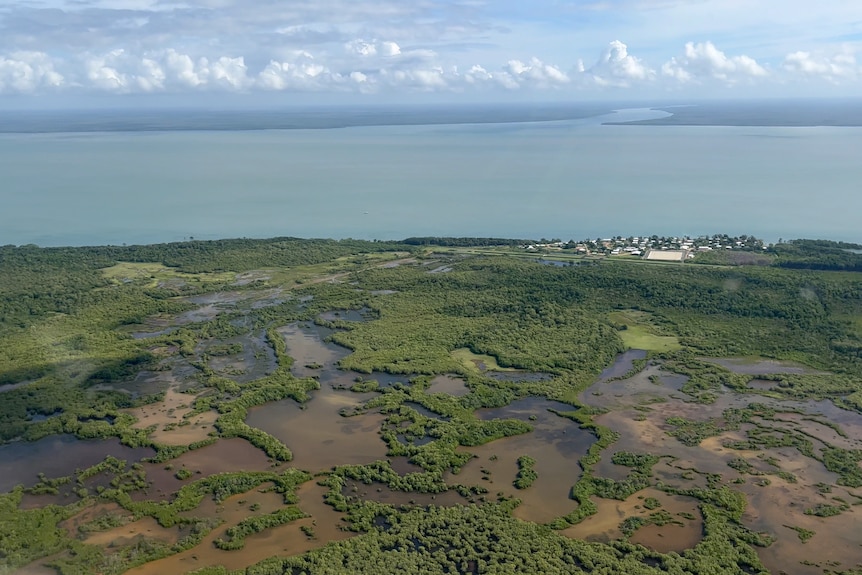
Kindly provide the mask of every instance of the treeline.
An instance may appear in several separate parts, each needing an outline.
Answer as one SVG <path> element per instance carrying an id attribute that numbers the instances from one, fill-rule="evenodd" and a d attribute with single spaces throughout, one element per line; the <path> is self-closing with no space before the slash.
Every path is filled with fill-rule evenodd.
<path id="1" fill-rule="evenodd" d="M 415 246 L 467 247 L 498 246 L 515 246 L 535 244 L 536 240 L 482 237 L 441 237 L 429 236 L 427 237 L 410 237 L 403 240 L 403 244 Z"/>
<path id="2" fill-rule="evenodd" d="M 785 268 L 858 272 L 862 271 L 862 245 L 850 243 L 821 240 L 798 239 L 776 244 L 770 247 L 768 252 L 777 255 L 774 265 Z"/>

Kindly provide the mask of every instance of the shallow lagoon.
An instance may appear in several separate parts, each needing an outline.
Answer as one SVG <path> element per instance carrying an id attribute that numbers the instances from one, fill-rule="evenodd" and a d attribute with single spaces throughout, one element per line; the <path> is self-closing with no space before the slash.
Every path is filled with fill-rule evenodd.
<path id="1" fill-rule="evenodd" d="M 27 487 L 38 482 L 38 474 L 43 473 L 50 478 L 63 477 L 73 474 L 76 469 L 84 469 L 102 461 L 108 456 L 113 456 L 131 463 L 155 455 L 151 448 L 131 448 L 124 446 L 117 439 L 97 440 L 80 440 L 70 435 L 58 435 L 44 438 L 34 442 L 14 442 L 0 446 L 0 492 L 5 492 L 22 483 Z"/>

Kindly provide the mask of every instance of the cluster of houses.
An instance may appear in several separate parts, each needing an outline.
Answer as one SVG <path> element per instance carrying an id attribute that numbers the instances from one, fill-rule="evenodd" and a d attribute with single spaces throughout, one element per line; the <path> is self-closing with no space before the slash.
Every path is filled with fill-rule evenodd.
<path id="1" fill-rule="evenodd" d="M 683 237 L 671 236 L 637 236 L 588 239 L 580 241 L 563 242 L 558 240 L 548 242 L 523 245 L 523 249 L 534 252 L 543 251 L 569 250 L 582 255 L 630 256 L 663 261 L 680 261 L 694 257 L 696 253 L 715 250 L 730 250 L 759 251 L 766 248 L 762 240 L 747 235 L 731 236 L 724 234 L 718 234 L 711 236 Z"/>

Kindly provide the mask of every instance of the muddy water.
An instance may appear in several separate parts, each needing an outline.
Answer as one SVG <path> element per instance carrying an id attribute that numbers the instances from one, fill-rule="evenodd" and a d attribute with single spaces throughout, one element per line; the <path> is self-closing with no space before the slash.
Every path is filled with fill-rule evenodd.
<path id="1" fill-rule="evenodd" d="M 325 372 L 333 371 L 336 363 L 350 353 L 348 349 L 323 341 L 334 332 L 327 328 L 304 323 L 298 324 L 294 323 L 283 327 L 276 330 L 285 338 L 286 351 L 294 361 L 291 371 L 297 377 L 304 377 L 321 376 Z M 322 368 L 309 368 L 308 365 L 318 365 Z"/>
<path id="2" fill-rule="evenodd" d="M 221 519 L 224 523 L 215 529 L 197 546 L 180 554 L 136 568 L 128 573 L 160 575 L 166 573 L 182 573 L 212 565 L 221 565 L 231 570 L 241 569 L 272 556 L 286 556 L 299 554 L 321 547 L 330 541 L 343 540 L 356 534 L 340 529 L 344 525 L 343 516 L 324 503 L 325 488 L 311 481 L 300 486 L 297 492 L 298 506 L 308 517 L 249 536 L 242 550 L 223 551 L 214 547 L 212 542 L 223 535 L 227 528 L 248 517 L 272 512 L 284 506 L 282 497 L 274 493 L 261 493 L 265 486 L 228 499 L 220 506 L 208 499 L 193 513 L 198 516 L 205 515 Z M 304 526 L 314 529 L 314 537 L 309 537 L 300 530 Z M 257 511 L 250 510 L 253 504 L 261 505 Z"/>
<path id="3" fill-rule="evenodd" d="M 209 366 L 224 376 L 230 377 L 239 383 L 245 383 L 265 376 L 273 372 L 277 366 L 276 357 L 272 348 L 265 340 L 265 331 L 255 333 L 218 341 L 218 344 L 230 344 L 239 343 L 244 347 L 239 354 L 227 356 L 209 357 Z M 205 352 L 205 347 L 200 350 Z"/>
<path id="4" fill-rule="evenodd" d="M 410 376 L 375 372 L 368 374 L 361 374 L 337 369 L 338 362 L 350 354 L 350 350 L 325 340 L 337 330 L 306 323 L 293 323 L 277 330 L 284 338 L 287 352 L 294 361 L 290 372 L 297 377 L 312 377 L 336 387 L 350 388 L 357 380 L 376 380 L 381 387 L 389 387 L 397 383 L 408 384 Z"/>
<path id="5" fill-rule="evenodd" d="M 291 400 L 275 402 L 251 409 L 246 422 L 271 434 L 286 444 L 294 454 L 293 465 L 311 471 L 323 471 L 341 464 L 362 464 L 385 458 L 387 447 L 378 435 L 384 418 L 381 414 L 372 413 L 350 417 L 341 416 L 340 411 L 353 409 L 377 394 L 371 393 L 359 394 L 333 387 L 350 387 L 357 375 L 336 369 L 336 363 L 348 354 L 349 350 L 321 341 L 333 331 L 306 324 L 292 324 L 279 329 L 285 340 L 287 352 L 295 361 L 292 371 L 298 377 L 317 376 L 321 384 L 321 389 L 313 392 L 309 401 L 301 405 Z"/>
<path id="6" fill-rule="evenodd" d="M 340 529 L 345 523 L 342 515 L 324 503 L 324 495 L 328 489 L 317 485 L 313 480 L 302 485 L 297 491 L 298 507 L 311 517 L 305 518 L 252 535 L 246 541 L 246 553 L 252 553 L 263 558 L 275 555 L 297 555 L 321 547 L 331 541 L 344 540 L 357 534 Z M 308 536 L 301 531 L 304 526 L 313 529 L 313 537 Z"/>
<path id="7" fill-rule="evenodd" d="M 818 371 L 804 365 L 787 361 L 782 361 L 760 358 L 701 358 L 705 361 L 717 364 L 735 373 L 754 375 L 779 374 L 822 374 L 826 372 Z"/>
<path id="8" fill-rule="evenodd" d="M 70 537 L 77 537 L 81 534 L 78 527 L 97 518 L 107 516 L 124 517 L 131 521 L 132 517 L 129 512 L 123 509 L 117 504 L 113 502 L 107 503 L 97 503 L 86 506 L 83 510 L 66 520 L 61 521 L 58 525 L 60 528 L 65 529 Z"/>
<path id="9" fill-rule="evenodd" d="M 567 537 L 605 543 L 624 538 L 619 526 L 628 517 L 646 517 L 659 509 L 667 511 L 682 525 L 670 524 L 663 526 L 648 525 L 637 530 L 630 539 L 634 543 L 640 544 L 659 552 L 680 552 L 693 547 L 703 538 L 703 519 L 698 507 L 698 501 L 689 497 L 670 495 L 652 488 L 647 488 L 631 496 L 624 501 L 594 498 L 598 512 L 578 524 L 559 532 Z M 642 505 L 647 497 L 656 498 L 661 504 L 661 508 L 649 510 Z M 684 518 L 680 513 L 690 514 L 694 519 Z"/>
<path id="10" fill-rule="evenodd" d="M 682 524 L 672 523 L 663 526 L 649 525 L 640 528 L 631 536 L 630 541 L 662 553 L 674 552 L 678 553 L 695 546 L 701 541 L 703 533 L 703 521 L 698 507 L 699 501 L 689 497 L 670 495 L 654 489 L 648 488 L 629 498 L 638 502 L 637 509 L 630 515 L 637 515 L 647 517 L 656 510 L 651 511 L 643 507 L 643 502 L 641 498 L 652 497 L 658 500 L 661 504 L 660 508 L 674 516 L 674 520 Z M 693 515 L 695 519 L 688 519 L 680 513 Z"/>
<path id="11" fill-rule="evenodd" d="M 139 420 L 131 427 L 145 429 L 152 425 L 156 425 L 156 430 L 150 434 L 150 438 L 158 442 L 170 445 L 185 445 L 206 439 L 213 428 L 217 415 L 214 411 L 202 413 L 185 420 L 183 416 L 191 410 L 191 405 L 196 396 L 180 393 L 172 386 L 166 390 L 164 400 L 154 404 L 150 404 L 137 408 L 124 410 Z M 187 421 L 188 425 L 178 426 Z"/>
<path id="12" fill-rule="evenodd" d="M 463 379 L 447 375 L 441 375 L 432 379 L 429 386 L 425 392 L 429 394 L 441 393 L 454 396 L 463 396 L 469 394 L 470 392 Z"/>
<path id="13" fill-rule="evenodd" d="M 534 429 L 531 433 L 502 439 L 480 446 L 465 449 L 477 457 L 465 465 L 459 474 L 447 474 L 446 480 L 449 484 L 482 485 L 493 495 L 499 492 L 522 499 L 522 503 L 513 513 L 521 519 L 543 523 L 570 512 L 577 505 L 568 497 L 581 472 L 578 462 L 595 440 L 593 435 L 580 429 L 574 422 L 551 413 L 547 410 L 571 411 L 571 405 L 532 397 L 517 401 L 504 408 L 479 410 L 476 415 L 485 420 L 497 418 L 518 419 L 528 422 Z M 536 460 L 535 469 L 539 477 L 529 488 L 522 490 L 515 489 L 512 483 L 517 475 L 517 458 L 525 454 Z"/>
<path id="14" fill-rule="evenodd" d="M 278 549 L 262 549 L 246 544 L 245 549 L 234 551 L 222 551 L 213 545 L 214 540 L 225 536 L 227 528 L 236 524 L 246 518 L 273 512 L 283 506 L 283 496 L 273 492 L 263 492 L 267 486 L 265 485 L 247 492 L 230 497 L 220 505 L 207 498 L 197 509 L 183 514 L 192 517 L 214 517 L 224 522 L 211 532 L 195 547 L 181 553 L 144 565 L 126 572 L 133 574 L 147 574 L 160 575 L 170 573 L 182 573 L 212 565 L 222 565 L 229 569 L 239 569 L 278 553 Z M 259 506 L 256 511 L 251 509 L 253 505 Z"/>
<path id="15" fill-rule="evenodd" d="M 765 531 L 777 537 L 776 543 L 767 548 L 758 548 L 757 552 L 765 566 L 774 573 L 784 572 L 803 575 L 821 575 L 823 570 L 801 564 L 805 560 L 821 561 L 831 560 L 839 562 L 842 570 L 862 563 L 862 515 L 856 506 L 838 516 L 823 518 L 803 514 L 804 510 L 820 503 L 835 503 L 830 497 L 837 496 L 851 500 L 842 489 L 834 489 L 832 494 L 820 495 L 807 481 L 803 484 L 791 484 L 775 477 L 770 477 L 771 484 L 760 488 L 751 481 L 737 487 L 747 495 L 749 506 L 742 520 L 745 525 L 756 531 Z M 786 526 L 806 528 L 816 533 L 806 544 L 801 544 L 796 532 Z"/>
<path id="16" fill-rule="evenodd" d="M 773 389 L 777 382 L 769 380 L 759 379 L 752 379 L 747 384 L 750 389 L 761 391 L 768 391 Z"/>
<path id="17" fill-rule="evenodd" d="M 594 476 L 612 479 L 616 481 L 624 480 L 632 470 L 625 466 L 614 464 L 612 460 L 613 454 L 616 450 L 612 448 L 603 451 L 600 460 L 593 468 Z"/>
<path id="18" fill-rule="evenodd" d="M 567 537 L 592 542 L 605 543 L 624 538 L 619 526 L 630 513 L 635 504 L 600 498 L 592 498 L 597 508 L 597 513 L 588 517 L 578 524 L 558 532 Z"/>
<path id="19" fill-rule="evenodd" d="M 623 407 L 644 406 L 651 408 L 652 404 L 666 402 L 675 398 L 687 397 L 679 391 L 683 384 L 687 381 L 687 377 L 668 373 L 656 365 L 650 365 L 634 376 L 626 379 L 609 381 L 605 379 L 600 380 L 580 395 L 579 400 L 586 405 L 608 409 L 615 409 Z"/>
<path id="20" fill-rule="evenodd" d="M 336 390 L 324 383 L 320 390 L 312 392 L 312 399 L 303 405 L 287 399 L 251 409 L 246 421 L 249 425 L 263 430 L 277 438 L 290 448 L 294 455 L 293 464 L 300 468 L 311 471 L 324 471 L 341 464 L 362 464 L 385 458 L 387 450 L 385 443 L 378 437 L 384 417 L 379 414 L 367 414 L 350 417 L 344 417 L 339 414 L 340 410 L 356 407 L 369 398 L 369 394 L 356 394 L 348 391 Z"/>
<path id="21" fill-rule="evenodd" d="M 253 297 L 254 293 L 234 291 L 232 292 L 219 292 L 183 298 L 180 300 L 201 306 L 199 308 L 193 309 L 179 314 L 174 317 L 171 323 L 178 326 L 207 321 L 212 320 L 220 314 L 235 309 L 238 302 Z"/>
<path id="22" fill-rule="evenodd" d="M 629 372 L 633 366 L 633 361 L 646 358 L 646 351 L 633 349 L 620 354 L 612 365 L 604 370 L 599 376 L 599 380 L 605 380 L 622 376 Z"/>
<path id="23" fill-rule="evenodd" d="M 775 573 L 821 574 L 823 569 L 805 567 L 799 563 L 805 560 L 826 561 L 826 545 L 829 559 L 840 561 L 843 570 L 859 561 L 862 539 L 862 512 L 856 506 L 836 517 L 820 518 L 804 515 L 804 510 L 836 496 L 852 501 L 846 489 L 835 486 L 837 475 L 826 470 L 821 462 L 803 456 L 794 448 L 779 448 L 742 451 L 723 447 L 725 440 L 743 440 L 755 424 L 744 424 L 741 429 L 703 440 L 699 446 L 685 446 L 667 434 L 672 428 L 665 423 L 668 417 L 679 416 L 694 420 L 721 419 L 723 411 L 730 407 L 744 407 L 753 402 L 763 403 L 778 409 L 801 409 L 806 415 L 783 413 L 777 415 L 777 421 L 762 421 L 765 426 L 781 429 L 802 431 L 813 441 L 815 453 L 827 443 L 846 448 L 858 448 L 862 443 L 862 415 L 840 409 L 828 401 L 785 401 L 721 390 L 715 403 L 708 405 L 686 402 L 687 397 L 658 372 L 658 367 L 650 366 L 643 372 L 626 380 L 594 384 L 581 397 L 587 404 L 612 410 L 594 420 L 620 433 L 620 439 L 606 451 L 596 469 L 597 474 L 620 479 L 625 473 L 610 462 L 610 454 L 617 451 L 647 452 L 677 458 L 660 462 L 654 467 L 655 478 L 675 487 L 705 487 L 705 477 L 685 469 L 720 474 L 728 486 L 745 494 L 749 504 L 742 522 L 751 529 L 772 534 L 778 539 L 772 547 L 757 550 L 766 567 Z M 686 546 L 700 537 L 700 526 L 645 526 L 631 539 L 660 551 L 677 549 L 668 542 L 687 541 Z M 585 537 L 597 532 L 605 539 L 617 537 L 620 511 L 619 505 L 597 499 L 599 515 L 566 531 L 570 536 Z M 799 367 L 770 362 L 744 365 L 746 372 L 773 373 L 781 369 L 803 369 Z M 727 465 L 730 459 L 741 458 L 767 475 L 757 476 L 741 474 Z M 787 525 L 806 528 L 818 533 L 805 546 Z M 844 438 L 824 424 L 809 420 L 808 416 L 839 424 L 848 437 Z M 791 473 L 798 479 L 795 484 L 775 475 L 779 470 Z M 833 485 L 833 493 L 826 495 L 818 493 L 817 483 Z M 768 479 L 768 484 L 759 485 L 762 478 Z M 770 457 L 778 467 L 767 464 Z M 731 483 L 740 479 L 745 483 Z"/>
<path id="24" fill-rule="evenodd" d="M 397 456 L 388 458 L 390 465 L 395 472 L 403 476 L 409 473 L 422 473 L 424 470 L 419 466 L 410 462 L 407 456 Z"/>
<path id="25" fill-rule="evenodd" d="M 179 526 L 168 528 L 161 527 L 156 520 L 149 516 L 128 524 L 101 532 L 89 534 L 84 540 L 86 544 L 113 548 L 128 545 L 142 538 L 161 541 L 169 545 L 174 544 L 179 540 L 180 534 Z"/>
<path id="26" fill-rule="evenodd" d="M 184 484 L 206 476 L 218 473 L 263 470 L 271 469 L 272 464 L 264 452 L 242 439 L 219 439 L 216 443 L 196 450 L 190 451 L 167 463 L 156 464 L 152 463 L 144 464 L 149 485 L 145 491 L 132 493 L 133 499 L 148 499 L 156 497 L 164 497 L 175 492 Z M 184 482 L 174 476 L 180 468 L 185 468 L 193 472 L 193 476 Z"/>
<path id="27" fill-rule="evenodd" d="M 41 472 L 50 478 L 72 475 L 76 469 L 84 469 L 100 462 L 110 455 L 131 463 L 155 455 L 151 448 L 131 448 L 121 445 L 118 439 L 82 441 L 70 435 L 58 435 L 44 438 L 34 442 L 16 442 L 0 446 L 0 492 L 5 492 L 22 483 L 27 487 L 38 482 L 37 474 Z"/>
<path id="28" fill-rule="evenodd" d="M 56 555 L 40 559 L 15 571 L 15 575 L 56 575 L 57 573 L 56 569 L 44 565 L 56 557 Z"/>

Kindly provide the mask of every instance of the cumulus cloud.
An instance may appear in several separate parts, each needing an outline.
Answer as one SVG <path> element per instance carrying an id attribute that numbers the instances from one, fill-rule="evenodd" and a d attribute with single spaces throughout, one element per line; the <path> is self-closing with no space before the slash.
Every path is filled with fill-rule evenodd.
<path id="1" fill-rule="evenodd" d="M 544 88 L 557 86 L 568 83 L 570 80 L 568 76 L 557 67 L 553 65 L 545 63 L 536 57 L 532 57 L 529 62 L 525 63 L 519 60 L 510 60 L 505 67 L 504 70 L 521 86 L 527 85 L 535 87 Z"/>
<path id="2" fill-rule="evenodd" d="M 123 50 L 115 50 L 106 54 L 91 57 L 85 61 L 86 77 L 90 84 L 94 87 L 101 90 L 119 92 L 125 92 L 129 90 L 130 86 L 128 75 L 119 71 L 117 64 L 124 60 L 125 55 Z"/>
<path id="3" fill-rule="evenodd" d="M 380 52 L 385 56 L 397 56 L 401 54 L 401 50 L 400 46 L 396 43 L 391 41 L 386 41 L 381 43 L 380 48 Z"/>
<path id="4" fill-rule="evenodd" d="M 785 57 L 782 67 L 787 71 L 799 76 L 823 79 L 836 84 L 856 79 L 862 76 L 862 68 L 857 61 L 855 54 L 849 47 L 844 47 L 840 52 L 833 54 L 815 54 L 805 51 L 797 51 L 789 54 Z"/>
<path id="5" fill-rule="evenodd" d="M 345 48 L 348 54 L 358 56 L 364 58 L 369 58 L 379 55 L 383 57 L 394 57 L 402 55 L 401 47 L 395 42 L 389 41 L 381 41 L 375 40 L 367 41 L 363 39 L 355 39 L 345 44 Z"/>
<path id="6" fill-rule="evenodd" d="M 510 74 L 501 71 L 496 73 L 486 70 L 483 66 L 476 64 L 467 70 L 462 76 L 467 85 L 487 85 L 490 83 L 496 83 L 508 89 L 516 89 L 519 87 L 518 83 L 514 80 Z"/>
<path id="7" fill-rule="evenodd" d="M 417 67 L 419 68 L 396 69 L 392 70 L 386 69 L 381 69 L 378 74 L 377 81 L 387 86 L 420 91 L 438 91 L 447 89 L 450 85 L 442 67 Z"/>
<path id="8" fill-rule="evenodd" d="M 528 89 L 532 88 L 543 89 L 556 88 L 567 84 L 571 81 L 568 75 L 554 65 L 546 63 L 534 56 L 527 62 L 516 59 L 510 60 L 498 70 L 491 71 L 478 64 L 473 65 L 463 73 L 458 73 L 457 68 L 453 73 L 458 82 L 468 87 L 501 87 L 509 90 Z"/>
<path id="9" fill-rule="evenodd" d="M 103 91 L 119 93 L 171 91 L 193 88 L 197 89 L 206 88 L 234 91 L 246 89 L 251 83 L 243 57 L 222 56 L 211 59 L 201 57 L 196 59 L 172 49 L 156 52 L 149 52 L 140 57 L 120 49 L 97 55 L 88 55 L 84 57 L 82 78 L 86 86 Z"/>
<path id="10" fill-rule="evenodd" d="M 358 83 L 363 81 L 360 76 L 350 75 L 345 78 L 342 74 L 332 71 L 326 66 L 315 61 L 312 55 L 303 51 L 296 54 L 293 61 L 271 61 L 258 75 L 255 82 L 256 86 L 271 90 L 308 90 L 313 91 L 334 88 L 348 80 Z"/>
<path id="11" fill-rule="evenodd" d="M 366 42 L 365 40 L 357 39 L 346 44 L 345 47 L 349 53 L 364 57 L 373 56 L 377 54 L 377 48 L 375 42 Z"/>
<path id="12" fill-rule="evenodd" d="M 608 46 L 595 64 L 587 69 L 580 61 L 577 67 L 577 71 L 585 75 L 590 81 L 599 86 L 622 87 L 628 87 L 635 83 L 651 80 L 655 77 L 655 71 L 650 68 L 638 58 L 629 53 L 627 45 L 619 40 L 613 40 Z"/>
<path id="13" fill-rule="evenodd" d="M 717 79 L 731 84 L 741 80 L 762 77 L 768 74 L 767 70 L 750 57 L 743 55 L 729 57 L 710 41 L 700 43 L 686 42 L 684 53 L 679 59 L 675 57 L 662 65 L 661 71 L 663 76 L 685 83 L 705 79 Z"/>
<path id="14" fill-rule="evenodd" d="M 0 54 L 0 93 L 30 93 L 42 89 L 53 89 L 64 85 L 64 76 L 55 70 L 54 63 L 47 54 L 40 52 L 17 52 L 5 57 Z"/>
<path id="15" fill-rule="evenodd" d="M 862 68 L 850 44 L 830 53 L 802 51 L 791 52 L 771 70 L 747 55 L 727 55 L 710 42 L 685 44 L 682 54 L 669 60 L 657 70 L 629 52 L 627 45 L 619 40 L 611 41 L 594 64 L 586 66 L 580 61 L 568 71 L 537 57 L 465 63 L 426 47 L 402 46 L 394 41 L 357 37 L 345 43 L 342 39 L 330 48 L 319 46 L 295 49 L 285 46 L 270 46 L 263 57 L 223 51 L 216 45 L 204 52 L 177 48 L 120 48 L 59 58 L 40 51 L 0 52 L 0 94 L 24 94 L 63 90 L 117 93 L 250 92 L 259 91 L 391 93 L 434 92 L 556 90 L 571 86 L 587 89 L 646 87 L 659 90 L 667 86 L 732 86 L 764 78 L 776 85 L 787 85 L 787 81 L 797 77 L 843 84 L 862 80 Z"/>

